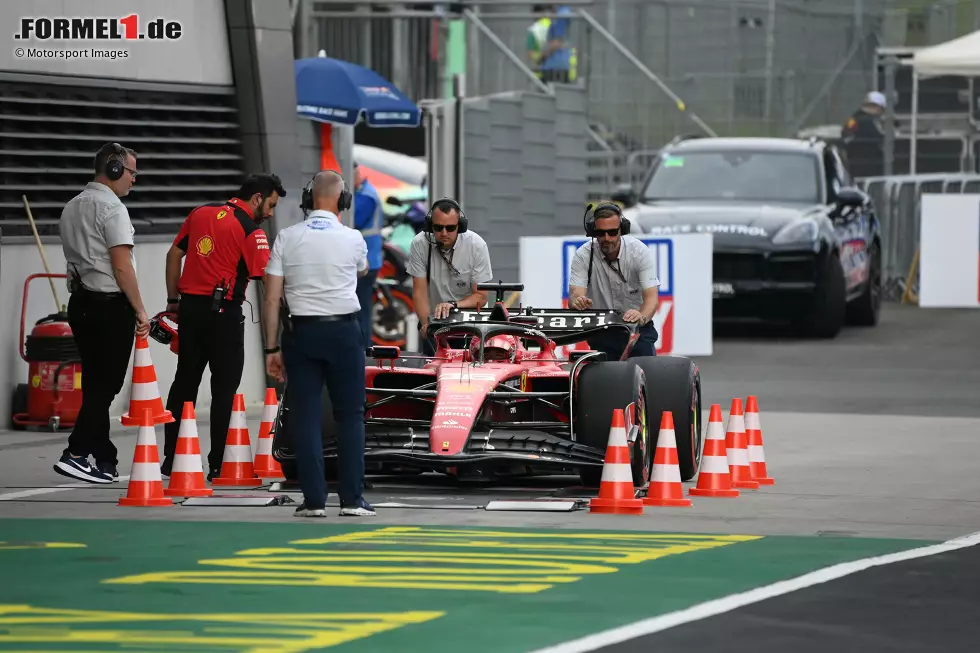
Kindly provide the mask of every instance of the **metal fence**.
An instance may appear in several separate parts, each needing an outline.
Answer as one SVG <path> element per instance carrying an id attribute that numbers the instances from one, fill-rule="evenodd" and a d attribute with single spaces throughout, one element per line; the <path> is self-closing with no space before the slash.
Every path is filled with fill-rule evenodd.
<path id="1" fill-rule="evenodd" d="M 920 240 L 921 197 L 923 193 L 980 193 L 980 174 L 937 174 L 903 175 L 864 178 L 856 180 L 859 187 L 869 193 L 875 204 L 882 230 L 882 271 L 885 297 L 894 300 L 898 299 L 905 293 L 907 284 L 917 286 L 916 276 L 909 277 Z"/>

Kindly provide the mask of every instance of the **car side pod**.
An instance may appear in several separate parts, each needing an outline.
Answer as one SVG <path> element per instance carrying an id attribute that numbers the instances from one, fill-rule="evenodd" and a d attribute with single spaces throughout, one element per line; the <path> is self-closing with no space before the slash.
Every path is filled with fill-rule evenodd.
<path id="1" fill-rule="evenodd" d="M 590 513 L 611 514 L 643 514 L 644 509 L 642 500 L 635 498 L 635 493 L 626 434 L 624 410 L 618 408 L 613 411 L 605 460 L 600 484 L 598 497 L 591 499 L 589 509 Z"/>
<path id="2" fill-rule="evenodd" d="M 663 411 L 657 446 L 654 456 L 652 475 L 647 495 L 642 501 L 645 506 L 692 507 L 692 501 L 684 496 L 676 447 L 676 438 L 673 420 L 672 411 Z"/>

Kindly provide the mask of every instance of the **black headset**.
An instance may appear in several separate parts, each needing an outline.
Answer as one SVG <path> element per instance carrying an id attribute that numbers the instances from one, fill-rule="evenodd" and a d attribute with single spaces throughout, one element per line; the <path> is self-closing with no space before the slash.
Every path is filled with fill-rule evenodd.
<path id="1" fill-rule="evenodd" d="M 462 208 L 454 199 L 446 197 L 435 201 L 430 207 L 424 218 L 424 226 L 423 228 L 426 233 L 433 233 L 432 214 L 437 204 L 448 203 L 453 208 L 457 210 L 459 217 L 459 225 L 458 229 L 459 233 L 465 233 L 468 229 L 468 221 Z"/>
<path id="2" fill-rule="evenodd" d="M 300 208 L 306 212 L 313 211 L 312 184 L 316 175 L 314 175 L 303 190 L 301 199 Z M 351 207 L 353 198 L 352 194 L 348 189 L 346 182 L 341 175 L 344 184 L 343 188 L 338 198 L 338 212 L 342 212 Z"/>
<path id="3" fill-rule="evenodd" d="M 585 234 L 590 238 L 595 237 L 595 213 L 601 209 L 612 209 L 620 218 L 620 227 L 622 236 L 630 234 L 631 225 L 630 221 L 625 217 L 621 208 L 618 204 L 611 202 L 605 202 L 597 205 L 589 204 L 584 215 L 584 224 Z"/>
<path id="4" fill-rule="evenodd" d="M 124 161 L 125 157 L 125 149 L 119 144 L 114 142 L 105 144 L 100 148 L 100 152 L 104 150 L 108 147 L 112 148 L 112 153 L 108 155 L 102 171 L 105 176 L 111 181 L 115 181 L 121 178 L 125 167 Z M 114 158 L 117 156 L 121 158 Z"/>

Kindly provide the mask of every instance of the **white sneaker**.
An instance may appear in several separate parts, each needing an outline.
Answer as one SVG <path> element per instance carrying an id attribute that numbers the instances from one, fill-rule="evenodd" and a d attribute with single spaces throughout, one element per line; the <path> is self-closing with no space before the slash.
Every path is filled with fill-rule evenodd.
<path id="1" fill-rule="evenodd" d="M 294 517 L 326 518 L 327 516 L 325 509 L 308 509 L 303 502 L 294 512 Z"/>

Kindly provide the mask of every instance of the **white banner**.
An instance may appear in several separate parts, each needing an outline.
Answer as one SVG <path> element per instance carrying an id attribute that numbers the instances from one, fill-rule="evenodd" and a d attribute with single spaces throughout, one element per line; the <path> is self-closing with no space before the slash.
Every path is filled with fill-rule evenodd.
<path id="1" fill-rule="evenodd" d="M 919 306 L 945 308 L 949 307 L 972 308 L 980 307 L 980 194 L 923 194 L 921 200 L 919 283 Z"/>
<path id="2" fill-rule="evenodd" d="M 653 321 L 659 335 L 657 354 L 711 355 L 713 351 L 712 308 L 713 291 L 712 284 L 713 238 L 712 234 L 678 234 L 669 236 L 637 237 L 656 253 L 660 285 L 660 303 Z M 521 295 L 521 305 L 536 308 L 557 308 L 567 305 L 569 269 L 576 248 L 587 242 L 584 237 L 525 237 L 520 239 L 520 276 L 525 288 Z"/>

